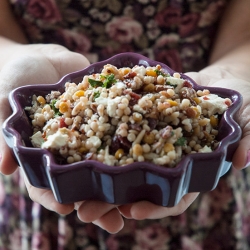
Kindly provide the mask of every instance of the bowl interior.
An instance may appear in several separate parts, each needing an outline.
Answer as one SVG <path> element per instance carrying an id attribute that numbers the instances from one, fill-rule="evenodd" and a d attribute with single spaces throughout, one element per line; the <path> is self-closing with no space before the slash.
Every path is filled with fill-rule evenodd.
<path id="1" fill-rule="evenodd" d="M 31 105 L 33 94 L 45 96 L 53 90 L 57 91 L 64 92 L 64 86 L 66 82 L 72 82 L 79 83 L 85 75 L 89 75 L 94 73 L 101 72 L 103 66 L 109 63 L 118 67 L 132 67 L 136 65 L 153 66 L 159 64 L 166 73 L 173 75 L 174 71 L 164 64 L 149 59 L 141 55 L 130 53 L 123 53 L 104 61 L 93 64 L 86 68 L 77 72 L 71 73 L 62 78 L 58 83 L 52 84 L 43 84 L 21 87 L 11 92 L 9 99 L 13 110 L 13 114 L 5 123 L 3 127 L 6 138 L 10 138 L 9 146 L 13 148 L 18 152 L 16 155 L 24 153 L 33 157 L 34 152 L 39 151 L 42 158 L 40 161 L 50 169 L 48 170 L 59 174 L 66 171 L 71 171 L 82 167 L 88 161 L 71 164 L 61 165 L 57 164 L 53 155 L 45 149 L 36 149 L 31 145 L 30 138 L 33 132 L 30 120 L 24 108 Z M 161 176 L 175 176 L 182 174 L 194 159 L 197 162 L 210 159 L 212 165 L 216 161 L 213 156 L 217 157 L 220 153 L 226 155 L 225 160 L 230 161 L 241 135 L 240 127 L 236 123 L 233 118 L 234 115 L 242 103 L 242 99 L 239 93 L 228 89 L 205 87 L 197 85 L 194 81 L 184 74 L 180 74 L 182 78 L 188 80 L 193 86 L 195 90 L 209 89 L 211 93 L 217 94 L 222 97 L 228 97 L 233 101 L 233 105 L 223 114 L 219 127 L 218 139 L 220 143 L 216 150 L 211 153 L 198 153 L 184 157 L 180 163 L 174 169 L 161 167 L 150 163 L 142 164 L 131 164 L 121 168 L 113 167 L 98 163 L 89 162 L 89 166 L 93 167 L 97 171 L 104 170 L 108 173 L 118 174 L 122 172 L 128 172 L 132 170 L 136 167 L 147 169 L 147 171 L 156 172 Z M 37 170 L 42 177 L 44 170 Z M 35 160 L 39 161 L 39 159 L 33 159 Z"/>

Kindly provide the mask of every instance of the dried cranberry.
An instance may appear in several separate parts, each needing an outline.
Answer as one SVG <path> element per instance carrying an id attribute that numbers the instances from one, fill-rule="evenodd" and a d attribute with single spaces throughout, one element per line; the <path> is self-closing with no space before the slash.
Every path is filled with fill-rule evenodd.
<path id="1" fill-rule="evenodd" d="M 142 130 L 140 125 L 135 123 L 136 124 L 131 124 L 130 123 L 129 128 L 133 130 L 140 131 Z"/>
<path id="2" fill-rule="evenodd" d="M 133 78 L 137 75 L 135 72 L 130 72 L 124 76 L 124 79 L 128 79 Z"/>
<path id="3" fill-rule="evenodd" d="M 116 135 L 112 138 L 112 142 L 110 148 L 110 152 L 111 154 L 115 154 L 116 151 L 120 148 L 122 148 L 120 146 L 120 142 L 117 135 Z"/>
<path id="4" fill-rule="evenodd" d="M 128 93 L 131 97 L 131 98 L 129 102 L 129 105 L 132 106 L 133 106 L 138 103 L 138 101 L 141 97 L 141 95 L 137 94 L 134 92 L 130 92 Z"/>
<path id="5" fill-rule="evenodd" d="M 131 142 L 128 141 L 127 137 L 123 137 L 119 135 L 118 134 L 118 138 L 120 142 L 121 147 L 125 152 L 129 152 L 129 150 L 131 147 Z"/>
<path id="6" fill-rule="evenodd" d="M 60 120 L 59 126 L 60 128 L 67 127 L 67 124 L 65 123 L 65 119 L 62 117 Z"/>
<path id="7" fill-rule="evenodd" d="M 152 131 L 153 130 L 154 130 L 158 124 L 158 120 L 156 119 L 150 118 L 146 119 L 148 120 L 148 125 Z"/>
<path id="8" fill-rule="evenodd" d="M 197 97 L 196 92 L 193 88 L 183 87 L 180 91 L 180 95 L 181 99 L 189 99 L 192 105 L 197 106 L 197 103 L 192 99 L 196 97 Z"/>
<path id="9" fill-rule="evenodd" d="M 131 149 L 131 144 L 128 140 L 127 137 L 123 137 L 119 135 L 115 135 L 113 138 L 112 143 L 110 147 L 110 150 L 112 154 L 115 154 L 116 151 L 121 148 L 122 149 L 126 152 L 129 152 L 130 147 Z"/>
<path id="10" fill-rule="evenodd" d="M 193 87 L 191 83 L 187 81 L 184 81 L 183 83 L 183 87 L 192 88 Z"/>

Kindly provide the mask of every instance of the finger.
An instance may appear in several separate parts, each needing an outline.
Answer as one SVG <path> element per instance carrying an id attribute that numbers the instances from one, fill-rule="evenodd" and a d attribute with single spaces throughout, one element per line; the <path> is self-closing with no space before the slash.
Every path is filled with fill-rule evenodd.
<path id="1" fill-rule="evenodd" d="M 124 217 L 128 219 L 132 219 L 131 210 L 131 206 L 132 208 L 133 204 L 127 204 L 125 205 L 121 205 L 118 207 L 117 207 L 120 212 L 122 215 Z"/>
<path id="2" fill-rule="evenodd" d="M 150 219 L 158 219 L 163 218 L 169 216 L 175 216 L 183 213 L 191 204 L 197 197 L 199 193 L 191 193 L 185 195 L 176 206 L 172 207 L 165 207 L 156 205 L 147 201 L 143 201 L 135 203 L 131 206 L 131 211 L 130 211 L 132 218 L 137 220 Z"/>
<path id="3" fill-rule="evenodd" d="M 77 212 L 78 214 L 79 219 L 86 223 L 95 221 L 96 220 L 100 218 L 105 214 L 112 210 L 114 207 L 115 209 L 115 205 L 110 204 L 100 201 L 84 201 L 78 208 Z"/>
<path id="4" fill-rule="evenodd" d="M 74 204 L 61 204 L 56 201 L 54 196 L 51 190 L 43 189 L 36 188 L 30 185 L 26 179 L 25 178 L 25 183 L 30 197 L 33 201 L 38 203 L 42 205 L 44 207 L 49 210 L 54 211 L 60 214 L 65 215 L 71 213 L 74 209 Z"/>
<path id="5" fill-rule="evenodd" d="M 233 166 L 237 169 L 242 169 L 250 166 L 250 135 L 246 135 L 248 136 L 244 136 L 241 140 L 237 149 L 234 154 L 232 161 Z"/>
<path id="6" fill-rule="evenodd" d="M 93 225 L 94 224 L 100 227 L 108 232 L 113 234 L 118 232 L 123 228 L 124 224 L 122 217 L 117 208 L 114 208 L 108 212 L 102 216 L 102 217 L 97 220 L 93 221 Z"/>

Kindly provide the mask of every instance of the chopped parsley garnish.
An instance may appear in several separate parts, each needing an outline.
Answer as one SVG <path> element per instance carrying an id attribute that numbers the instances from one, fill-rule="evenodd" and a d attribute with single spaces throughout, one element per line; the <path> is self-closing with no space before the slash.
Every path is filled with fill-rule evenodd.
<path id="1" fill-rule="evenodd" d="M 186 138 L 184 137 L 180 137 L 182 138 L 178 138 L 176 142 L 173 144 L 176 146 L 185 146 L 186 142 Z"/>
<path id="2" fill-rule="evenodd" d="M 58 101 L 56 99 L 52 99 L 54 100 L 51 100 L 50 105 L 55 114 L 55 116 L 61 116 L 62 115 L 58 108 L 55 107 L 55 103 Z"/>
<path id="3" fill-rule="evenodd" d="M 99 97 L 100 97 L 100 92 L 98 91 L 96 92 L 94 92 L 93 97 L 94 100 Z"/>
<path id="4" fill-rule="evenodd" d="M 116 82 L 115 75 L 113 74 L 109 74 L 111 75 L 103 76 L 101 74 L 101 77 L 105 79 L 103 83 L 103 87 L 108 88 L 110 88 L 113 84 L 114 83 Z"/>
<path id="5" fill-rule="evenodd" d="M 166 84 L 175 88 L 177 87 L 177 84 L 173 84 L 167 81 L 166 80 Z"/>
<path id="6" fill-rule="evenodd" d="M 165 73 L 160 70 L 156 69 L 155 71 L 158 76 L 161 75 L 164 77 L 166 77 L 170 75 L 167 73 Z"/>
<path id="7" fill-rule="evenodd" d="M 92 87 L 102 87 L 103 86 L 103 82 L 98 80 L 93 80 L 95 79 L 88 78 L 88 81 Z"/>
<path id="8" fill-rule="evenodd" d="M 101 87 L 110 88 L 116 81 L 115 76 L 114 74 L 110 74 L 106 76 L 102 75 L 99 76 L 103 79 L 103 81 L 97 80 L 96 80 L 89 78 L 88 81 L 92 87 Z"/>

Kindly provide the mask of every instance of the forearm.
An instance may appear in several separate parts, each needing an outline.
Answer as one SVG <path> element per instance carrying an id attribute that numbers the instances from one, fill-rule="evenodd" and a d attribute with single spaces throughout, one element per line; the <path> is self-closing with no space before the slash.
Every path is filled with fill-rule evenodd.
<path id="1" fill-rule="evenodd" d="M 4 37 L 17 42 L 20 43 L 27 43 L 27 39 L 24 33 L 19 24 L 15 18 L 14 14 L 12 12 L 11 7 L 8 0 L 1 0 L 0 3 L 0 36 Z M 1 46 L 1 42 L 0 44 Z"/>
<path id="2" fill-rule="evenodd" d="M 1 54 L 0 61 L 0 69 L 11 59 L 15 52 L 18 45 L 19 44 L 26 44 L 27 40 L 25 35 L 15 18 L 13 14 L 8 0 L 0 0 L 0 56 Z"/>
<path id="3" fill-rule="evenodd" d="M 250 23 L 250 0 L 231 0 L 230 4 L 229 4 L 221 18 L 218 28 L 217 34 L 215 38 L 215 41 L 211 50 L 210 63 L 211 66 L 204 70 L 206 71 L 212 67 L 214 69 L 219 68 L 235 77 L 249 81 L 250 77 L 250 31 L 249 27 Z"/>

